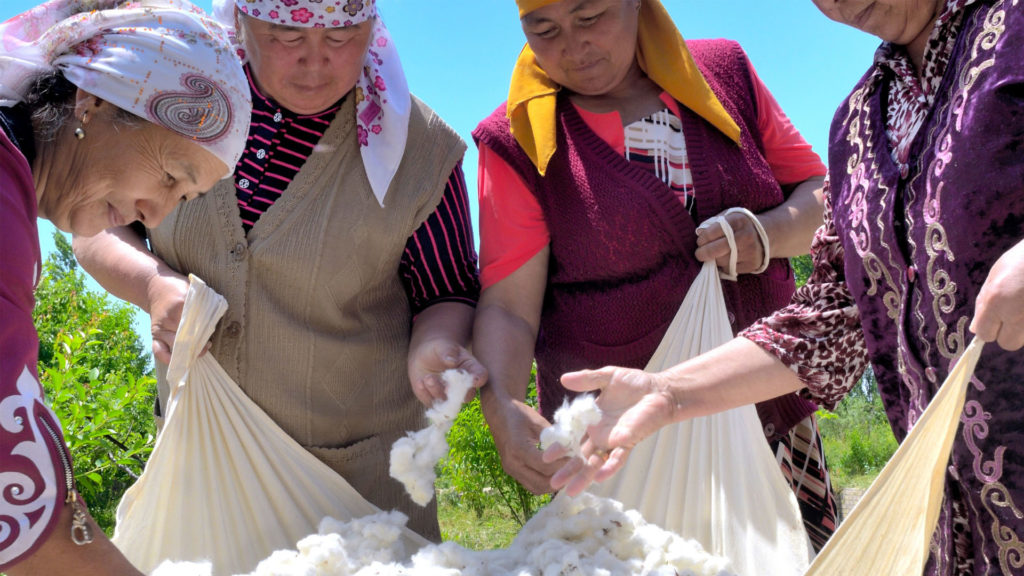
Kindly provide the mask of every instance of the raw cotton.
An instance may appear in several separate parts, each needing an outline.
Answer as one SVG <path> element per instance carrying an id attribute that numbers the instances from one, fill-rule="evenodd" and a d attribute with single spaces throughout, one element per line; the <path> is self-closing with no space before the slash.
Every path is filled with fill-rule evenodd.
<path id="1" fill-rule="evenodd" d="M 464 371 L 450 369 L 441 374 L 446 386 L 446 400 L 436 401 L 426 413 L 429 425 L 398 440 L 391 449 L 390 475 L 402 483 L 413 501 L 424 507 L 434 497 L 435 465 L 448 453 L 447 434 L 458 415 L 466 395 L 473 385 L 473 377 Z"/>
<path id="2" fill-rule="evenodd" d="M 344 479 L 295 442 L 232 381 L 211 354 L 199 355 L 227 307 L 225 300 L 195 276 L 191 279 L 167 375 L 172 388 L 165 422 L 142 476 L 125 494 L 118 507 L 114 543 L 137 568 L 148 573 L 165 560 L 209 562 L 209 572 L 184 572 L 217 576 L 248 572 L 275 550 L 293 546 L 298 539 L 315 531 L 325 515 L 345 520 L 376 514 L 381 511 L 361 496 Z M 428 541 L 399 523 L 397 541 L 411 552 Z"/>
<path id="3" fill-rule="evenodd" d="M 648 521 L 698 542 L 711 553 L 729 558 L 737 572 L 765 576 L 796 576 L 804 573 L 809 563 L 810 548 L 796 498 L 768 445 L 753 404 L 664 427 L 632 449 L 626 463 L 614 476 L 589 488 L 593 493 L 621 501 L 626 508 L 636 508 Z M 694 281 L 664 337 L 645 369 L 651 373 L 667 369 L 733 339 L 716 264 L 708 261 Z M 734 254 L 735 248 L 732 231 L 724 218 L 718 218 Z"/>
<path id="4" fill-rule="evenodd" d="M 568 449 L 572 455 L 580 456 L 581 442 L 588 427 L 600 422 L 601 412 L 596 403 L 596 396 L 585 394 L 575 398 L 571 404 L 566 398 L 560 408 L 554 413 L 552 425 L 542 430 L 540 437 L 541 449 L 547 449 L 550 445 L 558 444 Z"/>
<path id="5" fill-rule="evenodd" d="M 909 434 L 846 520 L 827 543 L 807 572 L 807 576 L 821 576 L 839 574 L 846 576 L 873 576 L 879 574 L 898 576 L 917 576 L 921 574 L 928 556 L 944 493 L 945 478 L 952 445 L 958 428 L 967 390 L 984 343 L 975 338 L 970 344 Z"/>
<path id="6" fill-rule="evenodd" d="M 637 511 L 624 511 L 620 503 L 584 493 L 577 498 L 559 495 L 528 522 L 508 548 L 477 551 L 467 549 L 451 542 L 423 547 L 404 563 L 391 559 L 400 557 L 392 548 L 398 541 L 399 534 L 395 522 L 401 517 L 382 514 L 344 523 L 325 520 L 320 527 L 320 534 L 302 539 L 294 551 L 279 551 L 260 564 L 250 576 L 406 576 L 500 576 L 519 575 L 600 576 L 728 576 L 729 560 L 705 553 L 699 544 L 645 522 Z M 195 567 L 167 564 L 153 576 L 202 576 L 201 572 L 191 572 Z"/>

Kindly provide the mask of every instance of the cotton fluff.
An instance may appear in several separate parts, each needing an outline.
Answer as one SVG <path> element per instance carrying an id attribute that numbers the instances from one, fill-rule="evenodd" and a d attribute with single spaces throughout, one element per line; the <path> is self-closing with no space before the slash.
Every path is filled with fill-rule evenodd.
<path id="1" fill-rule="evenodd" d="M 571 403 L 565 398 L 561 407 L 555 412 L 553 424 L 542 431 L 540 437 L 541 448 L 545 449 L 552 445 L 558 444 L 570 450 L 571 455 L 579 456 L 582 439 L 588 427 L 599 422 L 601 417 L 601 411 L 597 405 L 595 396 L 587 394 L 576 397 Z"/>
<path id="2" fill-rule="evenodd" d="M 390 475 L 402 483 L 413 501 L 422 506 L 430 502 L 434 497 L 435 466 L 448 452 L 446 436 L 458 414 L 468 391 L 472 388 L 473 380 L 472 375 L 460 370 L 447 370 L 442 375 L 446 388 L 446 400 L 436 401 L 426 413 L 429 424 L 426 428 L 412 433 L 394 443 L 391 453 Z"/>
<path id="3" fill-rule="evenodd" d="M 636 511 L 624 511 L 620 502 L 584 493 L 574 499 L 562 494 L 539 511 L 524 527 L 507 549 L 473 551 L 452 542 L 424 546 L 405 564 L 394 559 L 404 558 L 400 538 L 390 536 L 405 519 L 399 512 L 382 513 L 343 523 L 325 519 L 320 526 L 320 534 L 302 539 L 294 551 L 279 551 L 259 564 L 252 576 L 483 576 L 535 575 L 582 576 L 728 576 L 729 560 L 707 554 L 696 541 L 686 539 L 644 521 Z M 196 572 L 194 564 L 167 565 L 162 566 L 154 576 L 207 576 L 209 572 Z"/>

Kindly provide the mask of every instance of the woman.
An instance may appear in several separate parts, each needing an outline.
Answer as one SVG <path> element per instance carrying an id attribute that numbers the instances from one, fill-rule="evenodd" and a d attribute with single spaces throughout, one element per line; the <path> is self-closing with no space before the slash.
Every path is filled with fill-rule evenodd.
<path id="1" fill-rule="evenodd" d="M 163 375 L 187 289 L 187 274 L 198 274 L 230 304 L 212 339 L 211 353 L 248 395 L 295 440 L 346 479 L 365 498 L 384 510 L 398 509 L 410 517 L 409 526 L 427 538 L 440 540 L 435 505 L 420 508 L 388 474 L 390 445 L 408 431 L 422 427 L 424 410 L 414 391 L 429 402 L 428 386 L 436 390 L 440 373 L 449 368 L 466 368 L 481 384 L 487 375 L 466 349 L 479 287 L 465 184 L 460 162 L 466 145 L 428 106 L 410 95 L 395 47 L 373 1 L 240 0 L 218 3 L 216 11 L 234 23 L 244 52 L 254 107 L 246 147 L 233 181 L 223 182 L 202 199 L 181 208 L 148 235 L 153 252 L 134 231 L 122 229 L 90 239 L 75 239 L 75 250 L 84 268 L 112 293 L 150 312 L 162 402 L 169 392 Z"/>
<path id="2" fill-rule="evenodd" d="M 135 221 L 154 227 L 180 202 L 198 196 L 230 173 L 243 148 L 251 106 L 244 78 L 224 29 L 186 2 L 160 0 L 129 4 L 115 9 L 116 2 L 53 0 L 0 24 L 0 127 L 0 229 L 4 230 L 0 258 L 0 446 L 0 570 L 8 574 L 139 574 L 104 537 L 77 496 L 70 460 L 56 417 L 44 403 L 37 373 L 38 342 L 32 322 L 33 288 L 40 271 L 40 253 L 35 218 L 47 218 L 63 231 L 86 236 Z"/>
<path id="3" fill-rule="evenodd" d="M 836 113 L 831 132 L 826 224 L 815 236 L 813 274 L 790 306 L 759 322 L 724 347 L 656 375 L 618 368 L 564 375 L 563 383 L 574 390 L 602 389 L 598 403 L 606 412 L 585 448 L 587 464 L 571 463 L 556 474 L 552 484 L 576 492 L 593 479 L 602 480 L 621 464 L 631 446 L 663 424 L 798 390 L 825 406 L 833 407 L 858 380 L 869 359 L 896 438 L 904 439 L 971 338 L 969 332 L 999 345 L 987 345 L 969 388 L 946 479 L 945 495 L 925 574 L 1019 574 L 1024 533 L 1024 448 L 1020 441 L 1020 415 L 1024 407 L 1018 387 L 1024 378 L 1024 167 L 1019 152 L 1024 126 L 1021 97 L 1024 84 L 1024 14 L 1014 2 L 971 0 L 891 0 L 871 3 L 815 1 L 828 17 L 877 35 L 883 40 L 873 64 Z"/>
<path id="4" fill-rule="evenodd" d="M 654 352 L 704 260 L 728 263 L 728 247 L 718 226 L 698 232 L 697 224 L 731 207 L 744 207 L 750 212 L 727 216 L 739 242 L 739 280 L 726 283 L 725 292 L 734 331 L 788 302 L 795 284 L 787 258 L 804 253 L 821 218 L 820 186 L 825 169 L 757 77 L 739 45 L 724 41 L 684 42 L 658 0 L 518 0 L 522 26 L 528 40 L 514 72 L 508 100 L 473 132 L 480 150 L 480 214 L 483 292 L 474 330 L 474 350 L 491 375 L 480 399 L 506 470 L 534 492 L 550 492 L 549 481 L 557 466 L 543 462 L 535 443 L 568 392 L 557 381 L 562 372 L 611 364 L 643 368 Z M 834 530 L 835 511 L 811 404 L 793 395 L 758 406 L 766 436 L 799 498 L 807 527 L 816 547 Z M 532 358 L 536 357 L 540 415 L 524 403 Z M 755 231 L 754 218 L 767 230 L 766 246 Z"/>

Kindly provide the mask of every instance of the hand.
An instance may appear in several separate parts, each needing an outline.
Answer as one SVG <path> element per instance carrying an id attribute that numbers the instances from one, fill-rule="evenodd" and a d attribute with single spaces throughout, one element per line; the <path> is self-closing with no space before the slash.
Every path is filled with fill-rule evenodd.
<path id="1" fill-rule="evenodd" d="M 1004 350 L 1013 351 L 1024 348 L 1024 241 L 1021 241 L 1001 256 L 992 267 L 977 297 L 974 317 L 969 329 L 985 342 L 997 342 Z"/>
<path id="2" fill-rule="evenodd" d="M 486 383 L 488 376 L 487 371 L 467 349 L 450 340 L 439 338 L 423 343 L 414 350 L 410 350 L 408 369 L 413 392 L 425 406 L 430 407 L 436 401 L 442 401 L 447 398 L 445 385 L 441 375 L 445 370 L 454 369 L 465 371 L 473 377 L 473 388 L 469 390 L 463 402 L 471 401 L 478 389 Z"/>
<path id="3" fill-rule="evenodd" d="M 733 230 L 737 254 L 736 274 L 752 273 L 762 264 L 764 256 L 764 249 L 755 227 L 748 217 L 740 213 L 726 214 L 725 219 Z M 720 223 L 714 222 L 706 227 L 697 229 L 697 242 L 698 248 L 695 253 L 696 258 L 702 262 L 714 261 L 722 272 L 728 273 L 730 254 L 730 249 Z"/>
<path id="4" fill-rule="evenodd" d="M 153 277 L 148 283 L 147 292 L 151 322 L 153 353 L 157 360 L 165 364 L 169 364 L 177 329 L 179 325 L 182 311 L 189 284 L 187 277 L 177 274 L 162 274 Z"/>
<path id="5" fill-rule="evenodd" d="M 564 489 L 572 496 L 577 495 L 593 482 L 599 482 L 608 478 L 623 466 L 630 450 L 639 442 L 673 421 L 676 401 L 657 375 L 634 369 L 608 367 L 598 370 L 590 370 L 564 374 L 560 380 L 567 389 L 583 392 L 601 390 L 596 402 L 602 413 L 601 421 L 589 428 L 581 446 L 582 457 L 569 460 L 551 477 L 551 486 L 556 490 Z M 564 449 L 553 446 L 544 452 L 544 461 L 550 461 L 564 457 Z"/>
<path id="6" fill-rule="evenodd" d="M 504 471 L 517 480 L 532 493 L 538 495 L 552 492 L 551 477 L 559 468 L 567 463 L 568 459 L 543 460 L 539 444 L 541 431 L 551 425 L 537 410 L 523 402 L 512 400 L 496 400 L 487 403 L 482 401 L 482 408 L 494 438 Z"/>

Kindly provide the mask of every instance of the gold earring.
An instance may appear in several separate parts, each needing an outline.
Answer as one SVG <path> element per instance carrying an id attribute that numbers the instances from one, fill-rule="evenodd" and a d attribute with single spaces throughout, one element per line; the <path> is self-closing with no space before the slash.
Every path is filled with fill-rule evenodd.
<path id="1" fill-rule="evenodd" d="M 81 140 L 85 138 L 86 134 L 84 130 L 84 125 L 87 121 L 87 112 L 85 112 L 82 117 L 80 126 L 74 130 L 74 134 L 77 140 Z"/>

